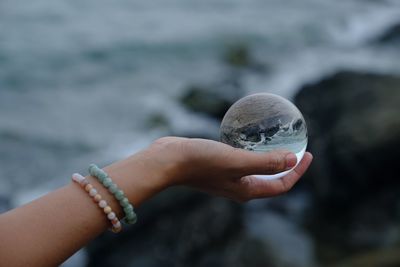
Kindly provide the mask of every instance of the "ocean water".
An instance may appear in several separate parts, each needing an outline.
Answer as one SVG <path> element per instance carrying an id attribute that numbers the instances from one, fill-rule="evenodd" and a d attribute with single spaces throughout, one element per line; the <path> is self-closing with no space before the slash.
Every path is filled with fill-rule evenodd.
<path id="1" fill-rule="evenodd" d="M 34 1 L 2 0 L 0 4 L 0 201 L 2 210 L 16 206 L 68 182 L 71 172 L 84 172 L 91 161 L 103 165 L 128 155 L 144 147 L 156 138 L 171 133 L 218 134 L 219 122 L 198 114 L 187 112 L 177 100 L 189 83 L 216 80 L 227 71 L 220 59 L 227 46 L 238 43 L 246 43 L 258 61 L 269 65 L 268 75 L 244 74 L 243 83 L 246 93 L 266 91 L 291 98 L 300 86 L 339 69 L 371 70 L 386 73 L 400 73 L 399 51 L 395 47 L 375 45 L 372 40 L 400 21 L 400 0 L 342 0 L 333 1 L 323 0 L 218 0 L 214 1 L 174 0 L 133 1 L 129 0 L 106 1 L 102 0 L 38 0 Z M 148 117 L 164 113 L 170 128 L 149 128 Z"/>
<path id="2" fill-rule="evenodd" d="M 219 0 L 215 1 L 169 0 L 136 1 L 120 0 L 110 1 L 86 0 L 36 1 L 2 0 L 0 7 L 0 197 L 11 200 L 11 206 L 16 206 L 69 181 L 70 174 L 76 171 L 84 172 L 89 163 L 94 162 L 103 165 L 139 150 L 156 138 L 171 133 L 218 133 L 219 122 L 198 114 L 187 112 L 177 100 L 189 83 L 216 80 L 227 70 L 219 58 L 227 46 L 238 43 L 247 43 L 257 61 L 267 64 L 270 70 L 266 75 L 244 73 L 243 83 L 246 93 L 268 91 L 290 98 L 302 84 L 312 81 L 339 69 L 371 70 L 386 73 L 400 73 L 399 52 L 393 47 L 376 45 L 371 41 L 400 20 L 400 2 L 396 0 L 374 1 L 370 0 L 290 0 L 286 1 L 274 0 Z M 169 129 L 148 127 L 148 117 L 163 113 L 169 123 Z"/>

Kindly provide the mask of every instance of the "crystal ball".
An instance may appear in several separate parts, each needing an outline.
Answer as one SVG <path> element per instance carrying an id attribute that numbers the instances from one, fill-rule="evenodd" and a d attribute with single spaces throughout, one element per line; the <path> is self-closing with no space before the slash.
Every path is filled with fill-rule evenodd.
<path id="1" fill-rule="evenodd" d="M 222 121 L 220 129 L 220 137 L 222 142 L 235 147 L 261 153 L 276 150 L 287 150 L 296 154 L 298 163 L 302 158 L 306 150 L 308 138 L 306 123 L 301 113 L 295 105 L 288 100 L 278 95 L 267 93 L 259 93 L 244 97 L 232 105 L 226 113 Z M 290 171 L 290 170 L 270 175 L 255 175 L 259 178 L 266 179 L 274 179 L 282 177 Z"/>

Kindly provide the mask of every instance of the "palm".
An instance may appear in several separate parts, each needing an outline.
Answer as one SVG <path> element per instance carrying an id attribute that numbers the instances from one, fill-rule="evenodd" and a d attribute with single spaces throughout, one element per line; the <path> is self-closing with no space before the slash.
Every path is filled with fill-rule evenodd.
<path id="1" fill-rule="evenodd" d="M 239 201 L 246 201 L 255 198 L 263 198 L 278 195 L 286 192 L 291 189 L 294 185 L 306 171 L 312 160 L 312 155 L 307 152 L 296 168 L 280 179 L 270 180 L 265 180 L 257 178 L 251 175 L 255 173 L 264 174 L 274 174 L 285 170 L 294 166 L 293 157 L 295 158 L 294 154 L 287 151 L 276 151 L 268 153 L 257 153 L 235 148 L 219 142 L 203 139 L 191 139 L 175 137 L 167 137 L 157 140 L 149 149 L 157 150 L 157 154 L 162 158 L 166 156 L 173 161 L 178 162 L 175 174 L 174 184 L 181 184 L 194 187 L 200 190 L 213 194 L 227 197 Z M 286 158 L 287 154 L 291 156 L 290 163 Z"/>

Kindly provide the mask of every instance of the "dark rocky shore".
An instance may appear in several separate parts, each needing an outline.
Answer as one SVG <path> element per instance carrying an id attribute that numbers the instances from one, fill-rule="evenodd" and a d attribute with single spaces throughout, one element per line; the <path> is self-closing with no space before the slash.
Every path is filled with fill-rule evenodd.
<path id="1" fill-rule="evenodd" d="M 306 175 L 290 194 L 253 205 L 240 205 L 225 199 L 212 197 L 180 188 L 166 191 L 138 209 L 139 221 L 135 226 L 126 228 L 124 235 L 105 234 L 88 246 L 90 258 L 89 266 L 142 266 L 146 267 L 165 266 L 238 266 L 295 266 L 400 266 L 400 183 L 397 164 L 400 147 L 400 77 L 380 74 L 341 71 L 320 80 L 303 86 L 295 97 L 294 102 L 303 113 L 309 127 L 309 148 L 315 157 L 315 161 Z M 182 103 L 190 112 L 199 112 L 219 120 L 232 103 L 241 96 L 240 75 L 232 82 L 217 81 L 209 84 L 221 84 L 204 89 L 197 86 L 190 86 L 186 95 L 182 97 Z M 227 58 L 235 62 L 234 69 L 240 73 L 251 66 L 248 62 L 249 54 L 241 49 Z M 235 90 L 230 95 L 216 89 Z M 254 216 L 254 223 L 248 220 Z M 225 96 L 234 95 L 236 99 Z"/>
<path id="2" fill-rule="evenodd" d="M 339 72 L 316 83 L 304 86 L 295 98 L 295 102 L 304 115 L 309 127 L 309 148 L 315 156 L 315 160 L 302 183 L 313 197 L 313 211 L 308 223 L 311 234 L 315 238 L 321 259 L 327 262 L 372 250 L 378 250 L 390 247 L 397 247 L 397 251 L 400 255 L 400 184 L 398 168 L 398 153 L 400 146 L 400 77 L 368 73 L 346 72 Z M 400 266 L 399 257 L 394 265 L 380 265 L 376 262 L 373 266 Z M 380 260 L 376 258 L 369 261 Z"/>

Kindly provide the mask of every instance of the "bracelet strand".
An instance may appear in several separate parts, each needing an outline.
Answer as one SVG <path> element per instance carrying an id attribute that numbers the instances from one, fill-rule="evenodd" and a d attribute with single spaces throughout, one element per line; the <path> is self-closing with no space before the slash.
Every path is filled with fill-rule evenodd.
<path id="1" fill-rule="evenodd" d="M 100 169 L 96 164 L 90 164 L 88 170 L 91 176 L 96 177 L 101 184 L 112 194 L 113 194 L 115 198 L 119 203 L 125 214 L 123 221 L 128 224 L 134 224 L 137 220 L 137 216 L 134 210 L 133 206 L 129 201 L 122 190 L 118 188 L 118 187 L 104 170 Z"/>
<path id="2" fill-rule="evenodd" d="M 94 201 L 100 209 L 102 209 L 106 216 L 109 221 L 111 222 L 112 226 L 110 230 L 115 233 L 121 232 L 122 228 L 122 227 L 121 223 L 112 209 L 108 204 L 89 181 L 79 173 L 74 173 L 72 176 L 72 180 L 80 185 L 89 195 Z"/>

